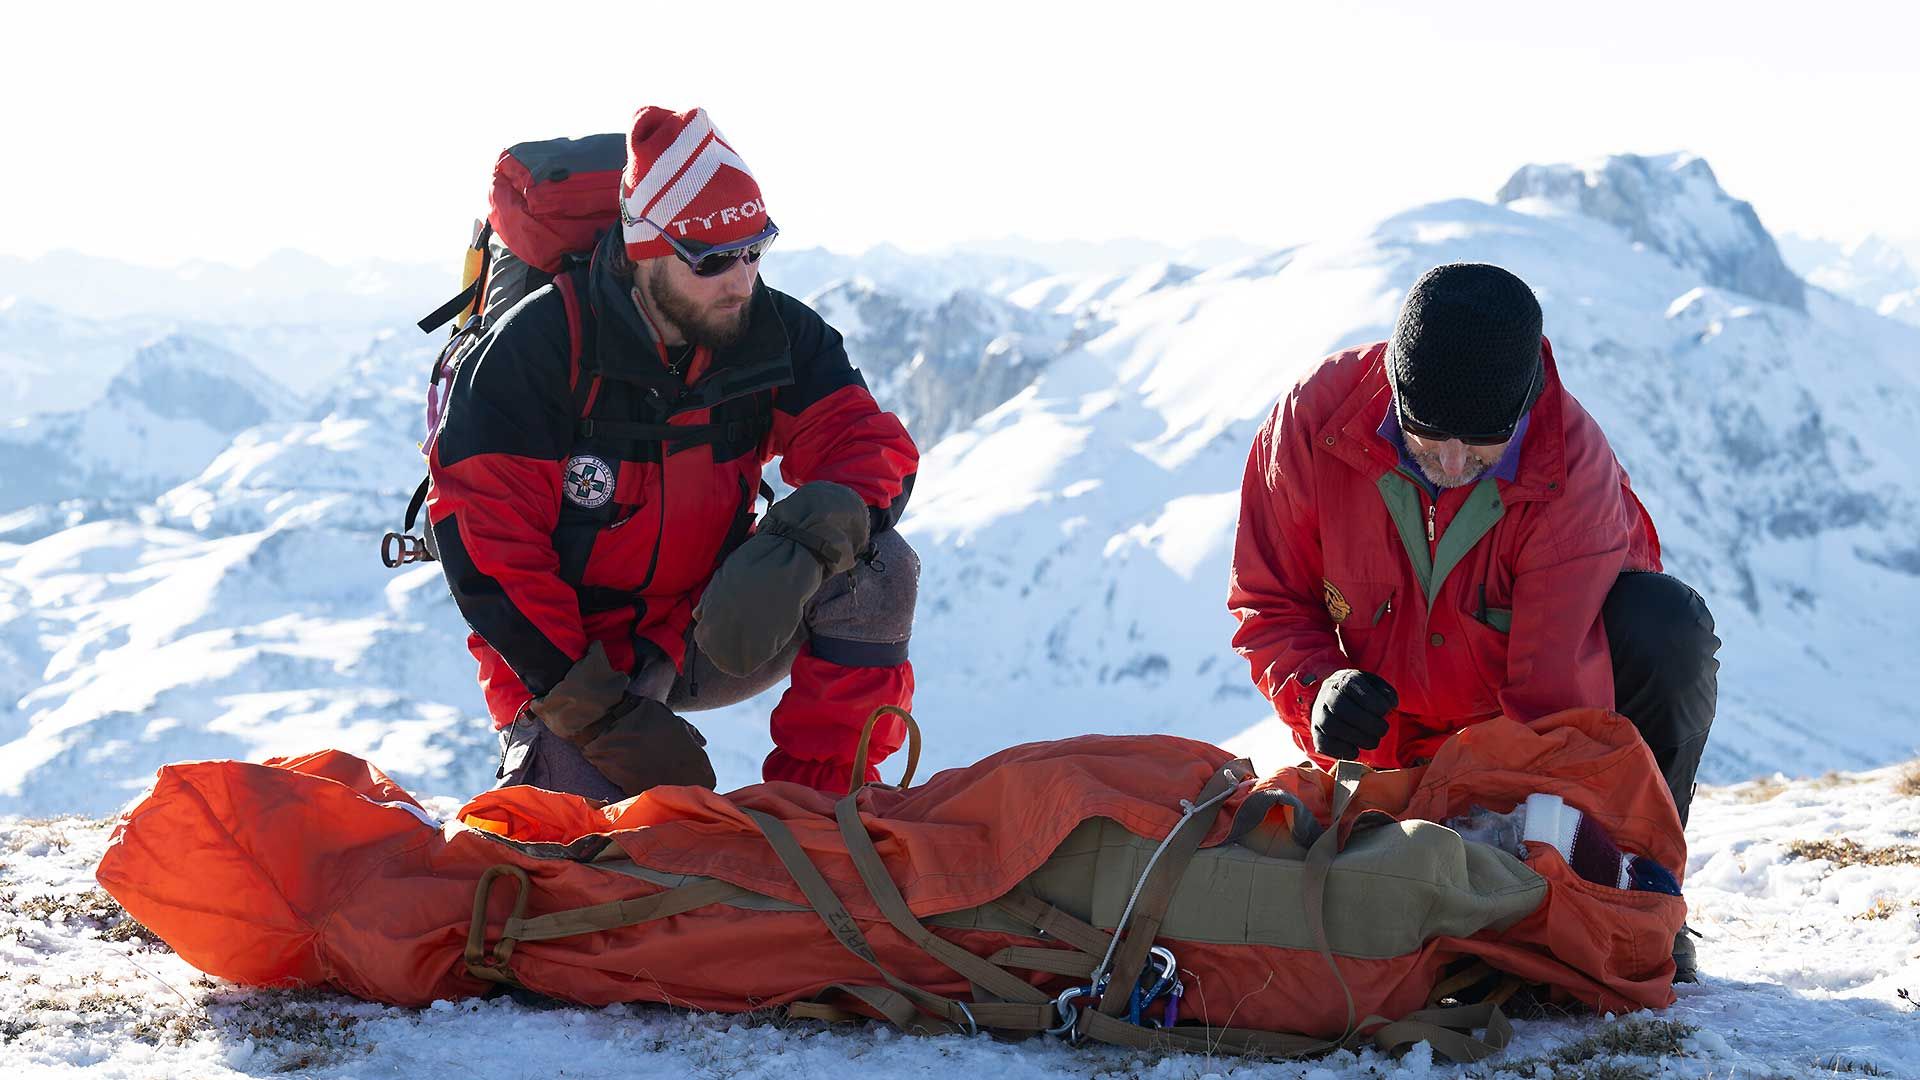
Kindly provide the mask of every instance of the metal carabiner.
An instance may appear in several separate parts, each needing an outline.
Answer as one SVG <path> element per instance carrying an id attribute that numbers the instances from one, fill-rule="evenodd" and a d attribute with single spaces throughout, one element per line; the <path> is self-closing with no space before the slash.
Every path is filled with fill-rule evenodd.
<path id="1" fill-rule="evenodd" d="M 1070 987 L 1057 996 L 1053 1003 L 1061 1022 L 1053 1028 L 1044 1029 L 1047 1035 L 1070 1035 L 1076 1025 L 1079 1011 L 1073 1000 L 1083 997 L 1092 997 L 1096 988 L 1089 986 Z"/>

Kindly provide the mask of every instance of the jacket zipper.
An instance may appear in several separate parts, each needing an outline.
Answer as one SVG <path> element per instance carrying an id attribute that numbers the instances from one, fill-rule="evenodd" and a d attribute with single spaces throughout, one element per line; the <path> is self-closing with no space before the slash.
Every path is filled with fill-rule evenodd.
<path id="1" fill-rule="evenodd" d="M 1430 544 L 1436 540 L 1436 522 L 1437 500 L 1428 507 L 1426 527 L 1426 538 Z"/>

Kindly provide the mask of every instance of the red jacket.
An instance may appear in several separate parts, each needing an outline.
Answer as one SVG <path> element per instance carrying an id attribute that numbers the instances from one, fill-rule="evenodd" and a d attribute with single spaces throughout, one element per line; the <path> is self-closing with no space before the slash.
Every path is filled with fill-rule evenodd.
<path id="1" fill-rule="evenodd" d="M 1245 476 L 1227 603 L 1239 622 L 1233 645 L 1250 663 L 1254 681 L 1316 762 L 1329 760 L 1311 752 L 1311 712 L 1320 679 L 1349 666 L 1374 672 L 1395 686 L 1400 702 L 1381 745 L 1358 758 L 1377 768 L 1405 767 L 1431 758 L 1448 734 L 1500 714 L 1527 723 L 1566 708 L 1614 706 L 1613 677 L 1600 609 L 1622 569 L 1660 569 L 1658 535 L 1598 426 L 1561 384 L 1549 345 L 1543 344 L 1547 385 L 1530 414 L 1514 482 L 1491 478 L 1432 497 L 1401 470 L 1398 450 L 1378 433 L 1391 400 L 1383 362 L 1385 342 L 1329 357 L 1278 403 L 1254 441 Z"/>
<path id="2" fill-rule="evenodd" d="M 876 534 L 899 520 L 917 468 L 917 449 L 897 417 L 880 409 L 845 354 L 840 335 L 802 302 L 759 285 L 746 339 L 716 354 L 702 347 L 676 375 L 618 279 L 596 259 L 569 317 L 564 290 L 548 285 L 508 312 L 458 370 L 442 428 L 431 444 L 429 518 L 452 594 L 474 633 L 469 639 L 494 723 L 508 725 L 526 701 L 549 690 L 597 639 L 617 669 L 633 670 L 637 649 L 654 648 L 682 664 L 693 607 L 730 545 L 744 538 L 764 463 L 779 455 L 782 478 L 794 485 L 823 479 L 848 486 L 869 502 Z M 672 448 L 581 428 L 586 411 L 605 429 L 611 421 L 719 426 L 705 444 Z"/>

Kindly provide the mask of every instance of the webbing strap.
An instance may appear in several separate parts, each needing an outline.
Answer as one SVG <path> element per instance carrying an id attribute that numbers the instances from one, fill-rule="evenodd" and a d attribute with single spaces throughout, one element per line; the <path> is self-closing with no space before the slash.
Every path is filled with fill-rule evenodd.
<path id="1" fill-rule="evenodd" d="M 1048 995 L 1012 973 L 931 932 L 914 915 L 891 876 L 860 819 L 855 795 L 849 795 L 839 801 L 834 812 L 853 864 L 885 918 L 896 930 L 957 973 L 1002 998 L 1034 1004 L 1050 1003 Z"/>
<path id="2" fill-rule="evenodd" d="M 1351 988 L 1342 972 L 1331 948 L 1325 921 L 1325 897 L 1334 857 L 1339 852 L 1341 825 L 1362 780 L 1369 770 L 1357 762 L 1339 761 L 1334 776 L 1335 787 L 1328 826 L 1309 848 L 1302 877 L 1304 913 L 1317 950 L 1327 964 L 1345 999 L 1346 1007 L 1345 1033 L 1350 1036 L 1356 1029 L 1356 1007 Z"/>
<path id="3" fill-rule="evenodd" d="M 502 937 L 523 942 L 548 940 L 636 925 L 676 915 L 750 894 L 748 890 L 724 881 L 713 879 L 682 886 L 648 896 L 615 901 L 528 918 L 509 918 Z"/>
<path id="4" fill-rule="evenodd" d="M 1372 1040 L 1378 1049 L 1396 1055 L 1420 1041 L 1428 1041 L 1434 1050 L 1457 1063 L 1472 1063 L 1480 1061 L 1507 1047 L 1514 1035 L 1511 1023 L 1497 1004 L 1483 1003 L 1475 1005 L 1420 1010 L 1398 1021 L 1387 1023 L 1373 1033 Z M 1485 1039 L 1477 1039 L 1466 1033 L 1474 1028 L 1485 1028 Z"/>
<path id="5" fill-rule="evenodd" d="M 742 811 L 758 826 L 810 905 L 841 944 L 872 967 L 893 988 L 924 1012 L 947 1021 L 951 1030 L 971 1031 L 978 1028 L 977 1011 L 985 1006 L 969 1006 L 920 988 L 899 978 L 879 962 L 877 955 L 854 919 L 820 873 L 785 823 L 760 811 L 742 807 Z M 1049 1024 L 1052 1013 L 1050 1002 L 1047 1006 L 1027 1006 L 1026 1011 L 1035 1026 L 1027 1030 L 1044 1030 Z M 995 1019 L 1017 1019 L 998 1015 Z M 907 1029 L 907 1025 L 895 1021 L 896 1025 Z M 867 1001 L 869 995 L 855 994 Z"/>
<path id="6" fill-rule="evenodd" d="M 1124 928 L 1106 992 L 1102 995 L 1097 1011 L 1113 1018 L 1125 1011 L 1179 883 L 1225 802 L 1221 802 L 1211 814 L 1189 813 L 1169 836 L 1159 862 L 1150 867 L 1140 887 L 1132 918 Z M 1245 777 L 1253 775 L 1251 763 L 1239 758 L 1216 771 L 1193 801 L 1194 806 L 1203 806 L 1229 791 Z"/>
<path id="7" fill-rule="evenodd" d="M 531 890 L 530 878 L 522 868 L 509 864 L 498 864 L 485 871 L 477 883 L 473 913 L 464 957 L 468 972 L 478 978 L 519 986 L 508 964 L 517 942 L 540 941 L 611 930 L 658 920 L 747 894 L 749 890 L 718 880 L 701 881 L 651 895 L 525 918 L 524 913 Z M 494 882 L 510 875 L 518 886 L 513 907 L 496 943 L 490 949 L 486 943 L 487 911 Z"/>
<path id="8" fill-rule="evenodd" d="M 1112 936 L 1027 892 L 1017 890 L 993 902 L 993 906 L 1080 951 L 1097 959 L 1106 956 Z"/>
<path id="9" fill-rule="evenodd" d="M 1145 1028 L 1095 1012 L 1082 1013 L 1081 1023 L 1087 1035 L 1100 1041 L 1135 1048 L 1283 1058 L 1312 1057 L 1338 1049 L 1355 1049 L 1369 1042 L 1383 1052 L 1397 1056 L 1418 1042 L 1428 1041 L 1436 1053 L 1460 1064 L 1481 1061 L 1511 1044 L 1512 1025 L 1496 1005 L 1477 1005 L 1416 1011 L 1400 1021 L 1386 1022 L 1379 1016 L 1369 1016 L 1360 1026 L 1382 1025 L 1369 1037 L 1354 1035 L 1333 1041 L 1294 1034 L 1239 1028 Z M 1475 1039 L 1469 1032 L 1478 1026 L 1486 1029 L 1485 1039 Z"/>
<path id="10" fill-rule="evenodd" d="M 1080 979 L 1090 978 L 1098 964 L 1099 956 L 1068 949 L 1050 949 L 1026 946 L 1015 946 L 1002 949 L 988 958 L 988 962 L 1002 967 L 1038 971 Z"/>

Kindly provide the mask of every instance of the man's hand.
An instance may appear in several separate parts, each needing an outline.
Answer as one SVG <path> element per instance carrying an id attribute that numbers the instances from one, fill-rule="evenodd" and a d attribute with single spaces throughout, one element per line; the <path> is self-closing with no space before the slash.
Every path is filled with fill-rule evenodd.
<path id="1" fill-rule="evenodd" d="M 808 603 L 828 577 L 851 570 L 856 555 L 868 546 L 871 523 L 865 502 L 851 489 L 836 483 L 818 481 L 804 485 L 771 506 L 756 533 L 729 556 L 706 587 L 696 614 L 695 639 L 703 653 L 723 672 L 744 676 L 768 662 L 797 635 Z"/>
<path id="2" fill-rule="evenodd" d="M 1387 714 L 1397 707 L 1399 697 L 1393 687 L 1378 675 L 1357 669 L 1342 669 L 1323 680 L 1312 710 L 1312 736 L 1316 752 L 1340 760 L 1352 760 L 1361 750 L 1377 748 L 1388 728 Z"/>
<path id="3" fill-rule="evenodd" d="M 627 675 L 614 669 L 607 657 L 602 643 L 593 641 L 587 652 L 549 692 L 529 703 L 528 709 L 556 734 L 569 739 L 600 719 L 621 702 L 630 680 Z"/>
<path id="4" fill-rule="evenodd" d="M 593 642 L 585 655 L 549 693 L 529 703 L 529 709 L 553 734 L 577 746 L 588 761 L 630 797 L 657 785 L 693 785 L 713 789 L 716 779 L 700 732 L 660 702 L 627 693 L 629 677 L 613 668 L 600 642 Z"/>

